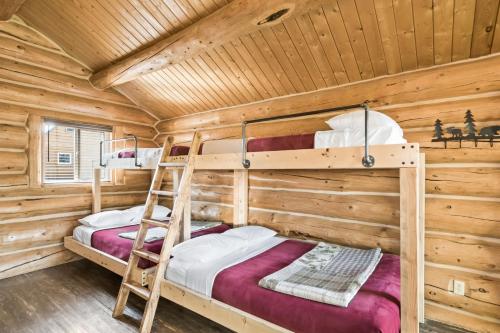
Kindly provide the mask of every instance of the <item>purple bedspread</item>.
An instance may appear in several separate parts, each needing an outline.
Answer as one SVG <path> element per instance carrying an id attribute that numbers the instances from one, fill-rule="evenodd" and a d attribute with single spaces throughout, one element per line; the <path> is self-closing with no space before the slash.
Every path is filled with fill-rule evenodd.
<path id="1" fill-rule="evenodd" d="M 91 241 L 91 246 L 99 250 L 111 255 L 124 261 L 128 261 L 133 244 L 133 240 L 123 238 L 118 236 L 121 233 L 135 231 L 139 228 L 138 224 L 133 226 L 129 226 L 103 230 L 97 231 L 92 234 Z M 227 225 L 223 224 L 218 226 L 191 233 L 192 238 L 198 237 L 206 234 L 217 233 L 221 233 L 231 228 Z M 155 253 L 160 253 L 163 242 L 163 240 L 158 240 L 153 242 L 144 244 L 144 248 Z M 138 266 L 141 268 L 147 268 L 152 266 L 155 264 L 145 259 L 140 259 Z"/>
<path id="2" fill-rule="evenodd" d="M 384 254 L 377 268 L 352 301 L 347 308 L 330 305 L 300 298 L 272 291 L 258 286 L 258 282 L 261 278 L 285 267 L 299 257 L 313 248 L 313 244 L 292 240 L 288 240 L 253 258 L 224 270 L 217 275 L 212 292 L 212 297 L 220 301 L 240 309 L 295 332 L 320 333 L 332 332 L 353 333 L 398 333 L 400 326 L 399 302 L 400 298 L 400 274 L 399 257 L 395 255 Z"/>
<path id="3" fill-rule="evenodd" d="M 313 133 L 311 134 L 305 134 L 284 136 L 274 137 L 258 138 L 249 140 L 247 144 L 247 152 L 273 151 L 288 150 L 311 149 L 315 148 L 314 147 L 314 140 L 315 134 Z"/>

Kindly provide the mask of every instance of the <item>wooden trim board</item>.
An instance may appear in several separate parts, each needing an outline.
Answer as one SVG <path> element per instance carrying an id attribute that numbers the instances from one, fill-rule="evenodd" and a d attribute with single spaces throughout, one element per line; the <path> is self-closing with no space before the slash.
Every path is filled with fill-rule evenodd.
<path id="1" fill-rule="evenodd" d="M 346 148 L 306 149 L 298 150 L 263 152 L 247 153 L 247 159 L 251 161 L 250 169 L 367 169 L 361 162 L 364 152 L 364 147 L 350 147 Z M 409 143 L 407 144 L 385 145 L 375 145 L 369 147 L 369 154 L 375 158 L 375 166 L 369 169 L 410 168 L 414 168 L 418 167 L 419 154 L 419 143 Z M 195 170 L 241 170 L 245 168 L 242 165 L 242 153 L 231 153 L 229 154 L 196 155 L 195 166 Z M 186 156 L 175 156 L 168 159 L 169 162 L 183 162 Z"/>
<path id="2" fill-rule="evenodd" d="M 253 332 L 266 333 L 292 332 L 272 323 L 219 301 L 192 291 L 167 280 L 163 279 L 161 283 L 161 296 L 203 316 L 236 332 L 247 333 L 255 333 Z"/>
<path id="3" fill-rule="evenodd" d="M 105 268 L 123 277 L 128 263 L 99 250 L 84 244 L 76 240 L 71 236 L 64 237 L 64 247 L 73 252 Z M 138 283 L 145 287 L 148 283 L 147 276 L 155 270 L 152 266 L 151 268 L 143 269 L 138 268 L 132 278 L 133 282 Z"/>

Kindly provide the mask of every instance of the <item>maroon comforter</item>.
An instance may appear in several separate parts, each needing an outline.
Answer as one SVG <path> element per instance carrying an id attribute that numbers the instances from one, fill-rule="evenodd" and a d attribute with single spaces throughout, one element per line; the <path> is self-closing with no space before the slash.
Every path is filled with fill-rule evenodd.
<path id="1" fill-rule="evenodd" d="M 135 225 L 133 226 L 129 226 L 97 231 L 92 234 L 91 243 L 92 247 L 111 255 L 124 261 L 128 261 L 133 244 L 133 240 L 123 238 L 118 236 L 121 233 L 134 231 L 138 230 L 139 225 Z M 193 238 L 212 233 L 221 233 L 230 229 L 228 225 L 223 224 L 221 225 L 192 233 L 191 236 Z M 163 244 L 163 240 L 158 240 L 156 241 L 144 244 L 144 248 L 155 253 L 160 253 Z M 140 259 L 138 266 L 141 268 L 147 268 L 152 266 L 155 264 L 145 259 Z"/>
<path id="2" fill-rule="evenodd" d="M 258 286 L 258 282 L 261 278 L 285 267 L 299 257 L 313 248 L 315 245 L 293 240 L 289 240 L 253 258 L 224 270 L 218 274 L 215 280 L 212 292 L 212 297 L 218 300 L 286 328 L 295 332 L 320 333 L 340 332 L 345 333 L 398 333 L 400 326 L 400 315 L 399 311 L 400 289 L 399 257 L 395 255 L 384 254 L 377 268 L 352 301 L 347 308 L 338 307 L 276 292 Z"/>

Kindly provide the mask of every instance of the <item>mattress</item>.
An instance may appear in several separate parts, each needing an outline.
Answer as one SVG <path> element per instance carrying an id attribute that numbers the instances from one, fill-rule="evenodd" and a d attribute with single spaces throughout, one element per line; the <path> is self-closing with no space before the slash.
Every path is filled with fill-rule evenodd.
<path id="1" fill-rule="evenodd" d="M 273 137 L 250 139 L 247 143 L 247 151 L 250 152 L 304 149 L 314 149 L 314 133 L 311 134 L 307 134 Z M 229 139 L 225 140 L 221 140 L 205 142 L 199 153 L 208 154 L 237 153 L 241 153 L 241 139 Z M 174 146 L 171 152 L 171 156 L 179 156 L 186 155 L 189 151 L 189 147 L 185 146 Z M 208 148 L 204 146 L 208 144 Z"/>
<path id="2" fill-rule="evenodd" d="M 313 333 L 328 332 L 346 333 L 355 332 L 376 333 L 398 333 L 400 326 L 400 314 L 399 310 L 400 294 L 400 261 L 397 255 L 384 254 L 376 269 L 351 302 L 347 308 L 338 307 L 272 291 L 258 286 L 259 280 L 264 277 L 287 266 L 292 262 L 313 248 L 314 244 L 293 240 L 288 240 L 252 258 L 236 264 L 221 271 L 215 278 L 212 290 L 212 298 L 293 331 Z"/>
<path id="3" fill-rule="evenodd" d="M 134 241 L 117 236 L 121 233 L 126 232 L 137 231 L 140 225 L 134 225 L 95 231 L 94 229 L 83 226 L 78 226 L 73 233 L 73 237 L 77 240 L 88 245 L 90 240 L 90 246 L 124 261 L 128 261 Z M 191 233 L 191 237 L 193 238 L 212 233 L 221 233 L 231 228 L 228 225 L 222 224 L 221 225 Z M 144 244 L 144 248 L 149 251 L 156 253 L 160 253 L 163 244 L 163 240 L 159 240 Z M 140 258 L 139 265 L 140 268 L 147 268 L 155 265 L 151 262 Z"/>
<path id="4" fill-rule="evenodd" d="M 217 274 L 226 268 L 254 257 L 259 254 L 287 240 L 281 237 L 270 237 L 260 242 L 253 242 L 248 246 L 243 246 L 237 249 L 232 249 L 230 253 L 222 256 L 213 261 L 207 262 L 198 262 L 186 264 L 177 260 L 175 254 L 169 264 L 165 275 L 167 279 L 173 282 L 186 287 L 200 294 L 210 297 L 212 293 L 213 284 Z"/>
<path id="5" fill-rule="evenodd" d="M 241 153 L 242 147 L 241 139 L 224 139 L 220 140 L 207 141 L 202 144 L 198 152 L 198 155 L 214 154 L 237 153 Z M 189 151 L 189 147 L 187 146 L 177 145 L 172 147 L 171 151 L 170 156 L 180 156 L 187 155 Z"/>

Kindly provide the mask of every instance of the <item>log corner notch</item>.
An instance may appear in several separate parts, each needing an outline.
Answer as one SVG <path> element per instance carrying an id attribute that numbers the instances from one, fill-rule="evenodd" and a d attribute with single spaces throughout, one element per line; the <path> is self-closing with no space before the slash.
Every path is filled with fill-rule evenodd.
<path id="1" fill-rule="evenodd" d="M 0 0 L 0 21 L 6 21 L 10 20 L 13 15 L 17 12 L 26 0 Z"/>
<path id="2" fill-rule="evenodd" d="M 89 78 L 91 83 L 96 89 L 104 89 L 131 81 L 138 77 L 161 69 L 193 57 L 210 48 L 218 46 L 235 39 L 242 35 L 278 24 L 284 20 L 304 13 L 320 5 L 328 0 L 235 0 L 179 32 L 158 41 L 154 44 L 140 51 L 136 52 L 113 64 L 97 72 Z"/>

